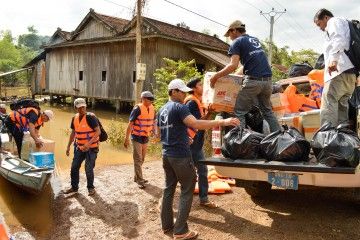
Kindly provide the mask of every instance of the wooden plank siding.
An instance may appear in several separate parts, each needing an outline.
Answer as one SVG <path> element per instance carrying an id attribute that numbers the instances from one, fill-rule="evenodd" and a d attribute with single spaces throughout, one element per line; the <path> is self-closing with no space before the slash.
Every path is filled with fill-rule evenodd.
<path id="1" fill-rule="evenodd" d="M 46 58 L 48 70 L 48 78 L 49 93 L 63 95 L 74 95 L 92 98 L 128 101 L 133 101 L 133 71 L 135 71 L 135 41 L 124 41 L 117 42 L 57 48 L 48 53 Z M 186 44 L 160 38 L 142 39 L 142 62 L 147 65 L 146 74 L 146 79 L 144 83 L 144 90 L 154 91 L 155 85 L 155 80 L 153 75 L 156 69 L 163 66 L 162 58 L 166 57 L 171 59 L 188 61 L 196 58 L 196 63 L 205 64 L 205 69 L 209 69 L 216 65 L 209 60 L 191 50 Z M 102 82 L 102 71 L 106 71 L 106 81 Z M 83 71 L 83 80 L 79 81 L 79 71 Z"/>
<path id="2" fill-rule="evenodd" d="M 95 38 L 104 37 L 109 37 L 113 35 L 113 33 L 100 22 L 93 19 L 91 19 L 88 24 L 87 24 L 85 29 L 81 30 L 75 38 L 75 40 L 79 40 Z"/>

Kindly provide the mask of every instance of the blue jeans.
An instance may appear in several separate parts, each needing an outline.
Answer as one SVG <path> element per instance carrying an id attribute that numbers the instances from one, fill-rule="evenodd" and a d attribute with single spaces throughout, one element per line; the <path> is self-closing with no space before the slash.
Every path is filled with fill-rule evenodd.
<path id="1" fill-rule="evenodd" d="M 161 211 L 161 219 L 162 229 L 165 230 L 173 228 L 173 234 L 183 234 L 189 231 L 187 222 L 191 208 L 192 204 L 194 188 L 195 188 L 196 178 L 195 168 L 191 157 L 182 158 L 178 158 L 163 156 L 163 166 L 165 173 L 165 188 L 163 194 L 162 204 Z M 178 208 L 178 211 L 175 224 L 173 218 L 173 201 L 174 195 L 176 188 L 178 181 L 181 187 L 181 191 Z"/>
<path id="2" fill-rule="evenodd" d="M 199 193 L 200 202 L 203 203 L 208 201 L 208 190 L 209 186 L 208 181 L 208 170 L 207 165 L 198 162 L 201 160 L 204 160 L 205 158 L 203 150 L 195 151 L 192 150 L 192 158 L 194 162 L 195 166 L 197 170 L 198 179 Z"/>
<path id="3" fill-rule="evenodd" d="M 91 149 L 86 152 L 84 152 L 80 151 L 75 145 L 74 150 L 74 157 L 72 162 L 71 171 L 71 184 L 72 188 L 76 190 L 78 189 L 79 181 L 79 171 L 82 163 L 85 159 L 85 170 L 87 181 L 87 187 L 90 191 L 90 189 L 94 189 L 94 172 L 93 170 L 95 166 L 95 162 L 97 157 L 97 150 L 95 150 Z"/>

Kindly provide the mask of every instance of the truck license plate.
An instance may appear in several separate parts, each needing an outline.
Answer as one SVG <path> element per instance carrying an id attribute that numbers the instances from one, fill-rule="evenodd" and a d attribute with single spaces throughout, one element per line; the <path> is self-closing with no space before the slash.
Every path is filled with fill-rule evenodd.
<path id="1" fill-rule="evenodd" d="M 280 187 L 280 188 L 297 190 L 298 188 L 298 175 L 292 173 L 276 172 L 269 172 L 268 175 L 268 182 L 274 186 Z"/>

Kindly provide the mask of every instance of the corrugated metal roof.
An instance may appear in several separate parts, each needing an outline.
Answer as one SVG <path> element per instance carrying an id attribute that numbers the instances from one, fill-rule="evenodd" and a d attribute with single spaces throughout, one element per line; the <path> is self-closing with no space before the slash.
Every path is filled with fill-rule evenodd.
<path id="1" fill-rule="evenodd" d="M 230 62 L 230 57 L 222 53 L 216 51 L 208 50 L 192 47 L 189 48 L 192 49 L 192 50 L 210 60 L 215 62 L 224 67 L 225 66 Z"/>

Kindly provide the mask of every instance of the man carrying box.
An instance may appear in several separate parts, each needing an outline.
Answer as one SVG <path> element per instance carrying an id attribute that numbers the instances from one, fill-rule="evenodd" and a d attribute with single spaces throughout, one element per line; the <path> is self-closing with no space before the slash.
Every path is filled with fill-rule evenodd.
<path id="1" fill-rule="evenodd" d="M 229 49 L 228 54 L 231 56 L 230 63 L 210 78 L 211 87 L 214 87 L 218 79 L 235 71 L 238 67 L 240 60 L 244 68 L 244 77 L 242 89 L 238 94 L 234 110 L 235 115 L 239 118 L 241 126 L 245 128 L 245 114 L 250 110 L 253 105 L 258 104 L 259 107 L 265 119 L 269 124 L 271 133 L 280 129 L 280 126 L 273 112 L 270 99 L 272 92 L 272 83 L 271 79 L 272 75 L 271 68 L 264 52 L 258 39 L 247 34 L 246 35 L 245 24 L 238 20 L 237 20 L 230 24 L 226 33 L 225 36 L 230 38 L 233 41 Z"/>

